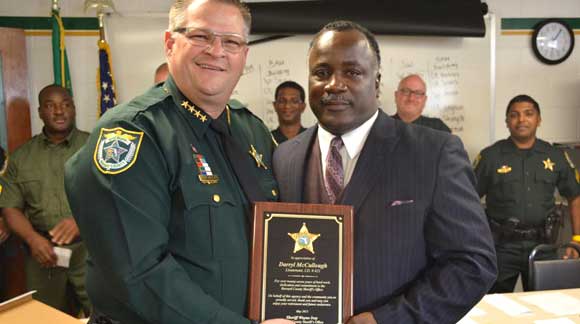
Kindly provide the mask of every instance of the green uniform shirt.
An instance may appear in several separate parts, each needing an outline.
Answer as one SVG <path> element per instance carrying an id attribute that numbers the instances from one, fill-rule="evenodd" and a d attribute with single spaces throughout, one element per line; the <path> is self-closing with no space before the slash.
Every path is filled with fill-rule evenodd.
<path id="1" fill-rule="evenodd" d="M 193 323 L 249 323 L 244 317 L 247 307 L 250 241 L 249 205 L 237 180 L 228 160 L 218 134 L 210 126 L 211 118 L 182 95 L 170 77 L 162 87 L 153 88 L 140 97 L 109 111 L 100 119 L 85 148 L 72 158 L 67 165 L 65 182 L 71 205 L 90 255 L 88 263 L 87 288 L 95 309 L 122 323 L 188 324 Z M 234 137 L 248 153 L 244 158 L 250 159 L 253 168 L 246 171 L 252 174 L 263 193 L 271 202 L 277 200 L 277 186 L 272 174 L 271 161 L 273 141 L 265 125 L 245 108 L 230 108 L 219 118 L 225 118 Z M 261 167 L 251 154 L 252 146 L 262 159 Z"/>
<path id="2" fill-rule="evenodd" d="M 0 197 L 0 207 L 18 208 L 27 216 L 35 230 L 48 232 L 64 218 L 72 216 L 71 210 L 67 201 L 64 188 L 64 163 L 85 144 L 89 134 L 75 128 L 63 142 L 57 144 L 51 143 L 44 133 L 39 134 L 17 149 L 10 157 L 7 169 L 4 175 L 6 184 Z"/>
<path id="3" fill-rule="evenodd" d="M 451 133 L 451 130 L 441 119 L 432 117 L 420 116 L 411 123 L 418 125 L 442 131 L 449 133 Z M 396 114 L 392 117 L 400 120 L 400 117 Z"/>
<path id="4" fill-rule="evenodd" d="M 274 139 L 278 145 L 288 140 L 288 139 L 281 131 L 279 127 L 272 131 L 271 132 L 271 133 Z M 298 134 L 299 134 L 305 131 L 307 129 L 301 126 L 299 131 Z"/>
<path id="5" fill-rule="evenodd" d="M 537 226 L 543 224 L 548 212 L 554 205 L 554 192 L 557 187 L 562 196 L 572 198 L 580 194 L 580 189 L 574 166 L 561 150 L 555 148 L 547 142 L 537 139 L 530 150 L 519 150 L 510 138 L 497 142 L 481 152 L 474 163 L 477 180 L 477 189 L 480 197 L 486 196 L 487 213 L 489 217 L 499 222 L 512 218 L 518 218 L 522 225 Z"/>

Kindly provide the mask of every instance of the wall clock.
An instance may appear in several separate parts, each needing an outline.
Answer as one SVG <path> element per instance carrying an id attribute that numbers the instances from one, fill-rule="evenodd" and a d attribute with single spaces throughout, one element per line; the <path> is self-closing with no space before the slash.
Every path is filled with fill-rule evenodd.
<path id="1" fill-rule="evenodd" d="M 534 30 L 532 38 L 532 48 L 537 58 L 544 63 L 553 65 L 554 64 L 558 64 L 566 60 L 572 52 L 574 47 L 574 33 L 568 24 L 561 20 L 557 19 L 546 19 L 537 24 Z"/>

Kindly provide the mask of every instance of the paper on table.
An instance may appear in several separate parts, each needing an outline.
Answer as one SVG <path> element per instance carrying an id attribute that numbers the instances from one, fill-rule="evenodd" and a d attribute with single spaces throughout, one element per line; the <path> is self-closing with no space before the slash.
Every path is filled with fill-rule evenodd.
<path id="1" fill-rule="evenodd" d="M 487 303 L 497 308 L 510 316 L 514 316 L 526 314 L 530 314 L 533 312 L 521 304 L 501 294 L 493 294 L 484 296 L 483 300 Z"/>
<path id="2" fill-rule="evenodd" d="M 480 308 L 474 307 L 458 322 L 455 324 L 478 324 L 474 320 L 469 317 L 485 316 L 486 312 Z"/>
<path id="3" fill-rule="evenodd" d="M 580 300 L 562 292 L 547 292 L 545 293 L 541 293 L 519 297 L 519 299 L 527 303 L 532 304 L 540 308 L 545 312 L 560 316 L 565 315 L 580 314 Z"/>
<path id="4" fill-rule="evenodd" d="M 576 323 L 568 318 L 559 318 L 557 319 L 552 319 L 540 320 L 536 320 L 535 319 L 534 324 L 574 324 Z"/>
<path id="5" fill-rule="evenodd" d="M 467 317 L 463 317 L 460 321 L 455 324 L 477 324 L 477 322 Z"/>

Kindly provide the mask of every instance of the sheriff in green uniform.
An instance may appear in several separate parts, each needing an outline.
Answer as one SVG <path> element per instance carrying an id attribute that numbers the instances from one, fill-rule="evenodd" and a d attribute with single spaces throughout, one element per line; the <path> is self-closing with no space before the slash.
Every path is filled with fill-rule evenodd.
<path id="1" fill-rule="evenodd" d="M 451 129 L 439 118 L 421 116 L 427 100 L 426 89 L 426 84 L 420 76 L 415 74 L 411 74 L 401 79 L 397 89 L 394 94 L 397 111 L 393 118 L 402 120 L 402 121 L 446 132 L 451 133 Z"/>
<path id="2" fill-rule="evenodd" d="M 580 241 L 580 191 L 578 173 L 568 155 L 536 137 L 536 130 L 541 121 L 539 105 L 534 99 L 526 95 L 518 95 L 511 100 L 506 111 L 506 123 L 510 133 L 510 138 L 499 141 L 482 151 L 474 163 L 479 195 L 486 198 L 487 213 L 495 239 L 499 270 L 498 279 L 490 292 L 500 293 L 513 291 L 518 275 L 522 274 L 524 290 L 528 289 L 528 256 L 532 249 L 545 240 L 545 225 L 547 216 L 554 205 L 554 192 L 557 187 L 561 195 L 568 198 L 573 229 L 573 240 Z"/>
<path id="3" fill-rule="evenodd" d="M 67 90 L 59 86 L 51 85 L 44 88 L 39 94 L 39 115 L 44 124 L 43 132 L 37 135 L 16 150 L 10 157 L 6 173 L 4 174 L 5 182 L 0 199 L 0 207 L 6 220 L 13 232 L 20 236 L 27 245 L 29 253 L 26 262 L 27 289 L 37 290 L 34 298 L 74 316 L 78 315 L 80 305 L 88 315 L 91 307 L 84 286 L 86 250 L 80 238 L 78 228 L 73 218 L 64 189 L 64 163 L 82 147 L 89 135 L 75 128 L 75 109 L 73 101 Z M 53 249 L 56 245 L 73 251 L 69 267 L 57 267 L 57 257 Z"/>
<path id="4" fill-rule="evenodd" d="M 166 81 L 127 103 L 112 109 L 101 118 L 84 148 L 68 162 L 65 180 L 67 193 L 89 252 L 87 289 L 95 310 L 90 323 L 109 323 L 133 324 L 250 323 L 246 317 L 250 247 L 250 208 L 252 202 L 258 200 L 277 201 L 277 186 L 272 174 L 271 161 L 273 141 L 265 125 L 247 109 L 227 106 L 228 100 L 243 71 L 248 48 L 246 44 L 250 25 L 250 16 L 246 7 L 236 0 L 175 1 L 170 11 L 170 24 L 165 36 L 165 49 L 170 75 Z M 270 323 L 288 323 L 284 320 L 271 320 Z"/>

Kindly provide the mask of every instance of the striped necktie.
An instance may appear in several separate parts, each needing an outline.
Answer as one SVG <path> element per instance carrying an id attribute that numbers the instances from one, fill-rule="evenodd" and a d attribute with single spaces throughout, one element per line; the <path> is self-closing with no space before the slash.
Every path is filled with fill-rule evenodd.
<path id="1" fill-rule="evenodd" d="M 344 144 L 340 136 L 338 136 L 333 138 L 330 144 L 330 148 L 326 158 L 326 169 L 324 178 L 326 190 L 331 203 L 335 204 L 342 191 L 344 183 L 344 173 L 340 151 Z"/>

